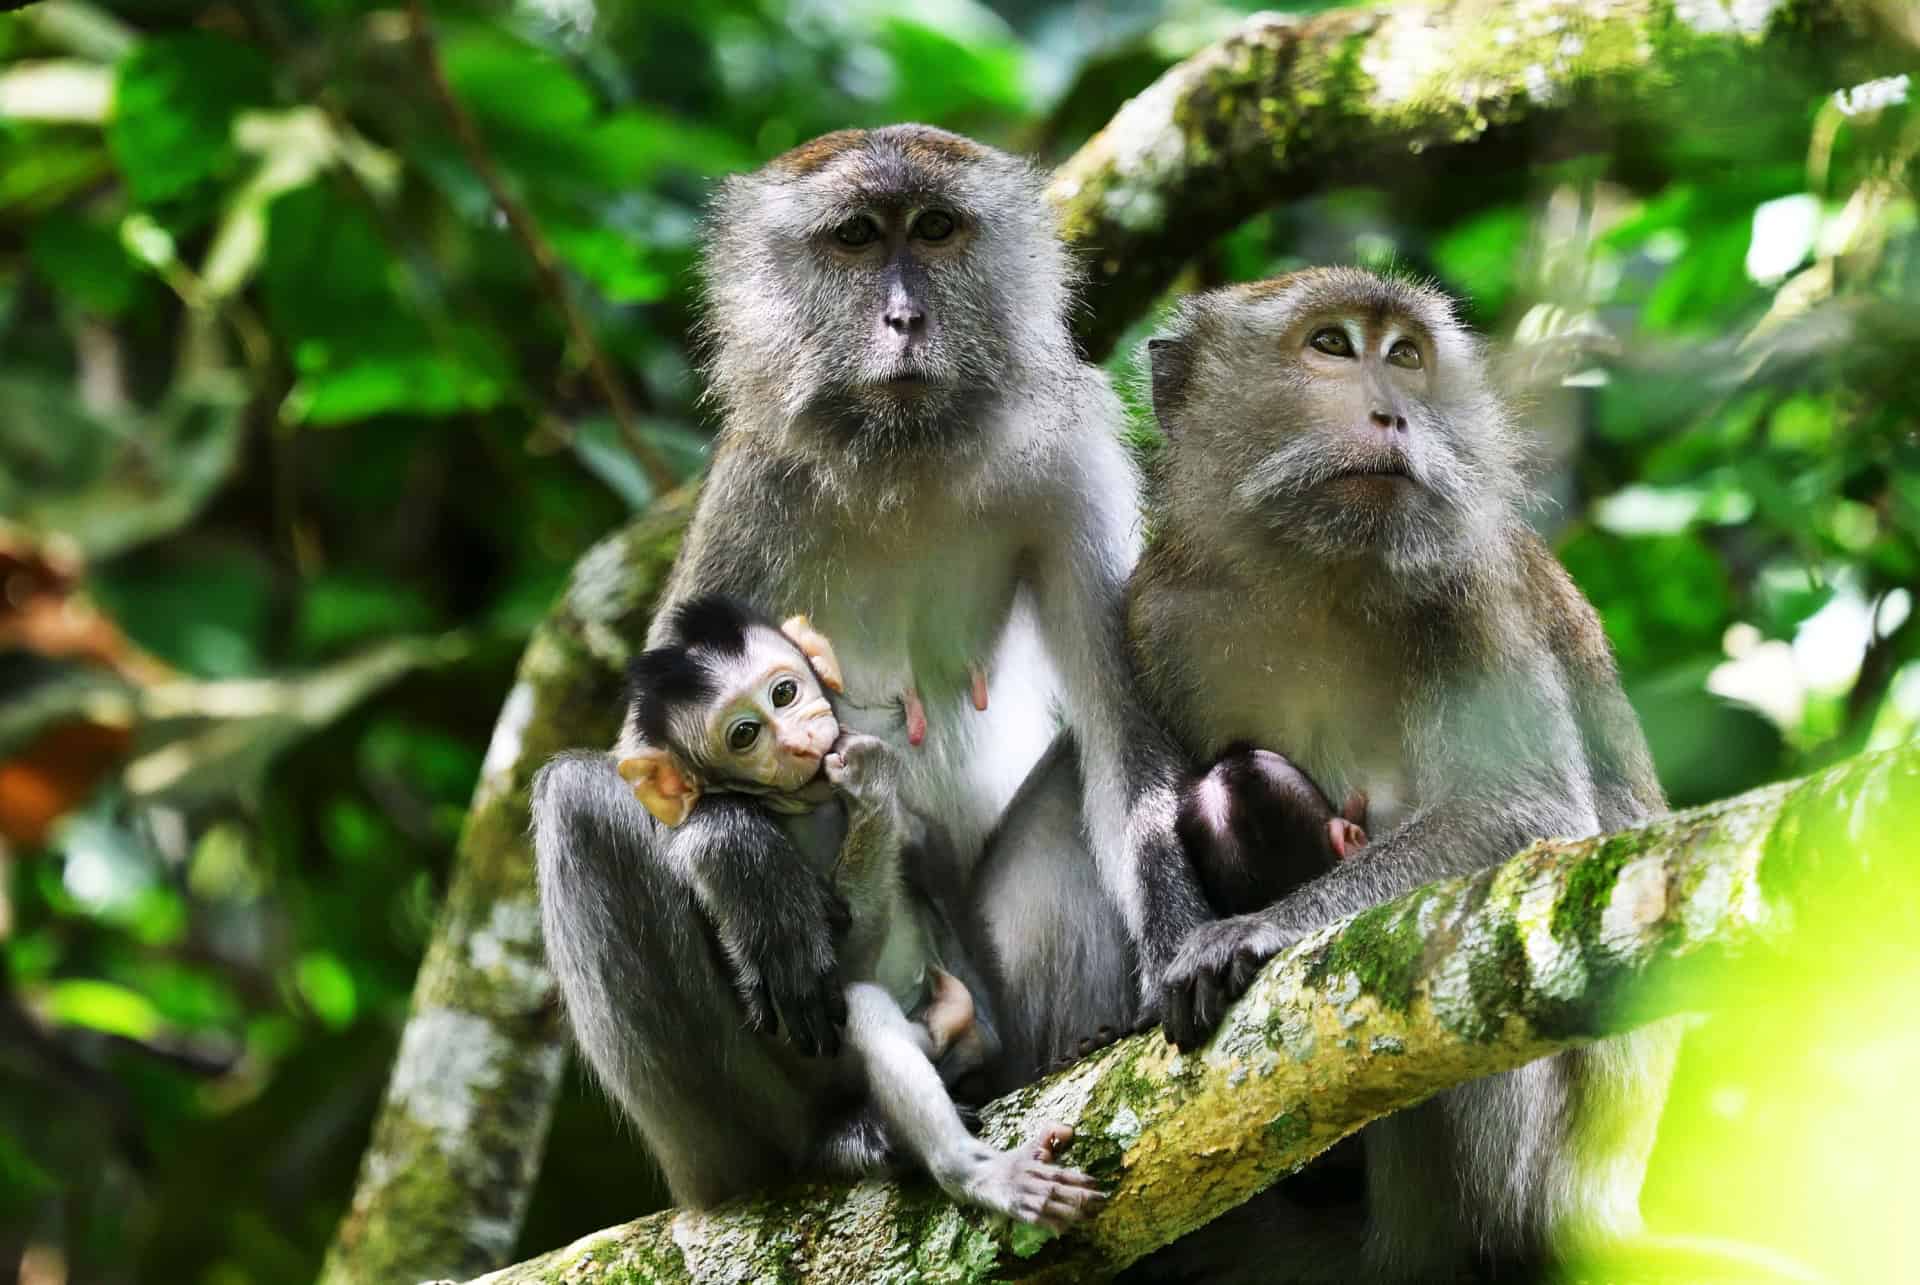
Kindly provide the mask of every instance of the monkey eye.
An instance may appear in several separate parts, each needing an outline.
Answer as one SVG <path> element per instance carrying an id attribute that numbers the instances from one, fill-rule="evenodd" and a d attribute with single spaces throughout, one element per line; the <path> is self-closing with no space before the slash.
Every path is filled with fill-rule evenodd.
<path id="1" fill-rule="evenodd" d="M 1312 347 L 1325 354 L 1337 357 L 1353 357 L 1352 345 L 1344 331 L 1336 327 L 1324 327 L 1313 333 L 1309 341 Z"/>
<path id="2" fill-rule="evenodd" d="M 872 218 L 864 215 L 856 215 L 843 221 L 833 229 L 833 236 L 838 243 L 849 248 L 859 248 L 873 243 L 879 236 L 879 230 Z"/>
<path id="3" fill-rule="evenodd" d="M 799 692 L 798 683 L 793 678 L 781 678 L 771 689 L 772 704 L 777 708 L 784 708 L 793 704 Z"/>
<path id="4" fill-rule="evenodd" d="M 946 240 L 954 232 L 956 225 L 954 217 L 949 213 L 939 210 L 929 210 L 920 215 L 913 224 L 913 234 L 920 239 L 930 242 L 938 242 Z"/>
<path id="5" fill-rule="evenodd" d="M 1393 344 L 1386 357 L 1389 363 L 1409 369 L 1421 369 L 1423 364 L 1420 352 L 1417 346 L 1409 340 L 1403 339 Z"/>
<path id="6" fill-rule="evenodd" d="M 753 745 L 758 736 L 761 725 L 757 720 L 744 719 L 730 726 L 726 737 L 728 748 L 735 752 L 743 752 Z"/>

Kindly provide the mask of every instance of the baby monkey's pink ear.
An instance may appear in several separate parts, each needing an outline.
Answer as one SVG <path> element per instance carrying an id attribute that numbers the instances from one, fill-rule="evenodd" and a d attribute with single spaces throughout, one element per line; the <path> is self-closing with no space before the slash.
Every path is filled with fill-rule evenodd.
<path id="1" fill-rule="evenodd" d="M 788 619 L 781 627 L 782 632 L 807 656 L 821 684 L 829 690 L 838 693 L 843 691 L 843 675 L 831 645 L 824 635 L 813 628 L 805 615 L 797 615 Z"/>
<path id="2" fill-rule="evenodd" d="M 700 791 L 696 780 L 683 771 L 669 751 L 645 746 L 635 756 L 622 760 L 618 765 L 619 774 L 633 787 L 635 796 L 659 822 L 671 828 L 683 824 L 699 797 Z"/>

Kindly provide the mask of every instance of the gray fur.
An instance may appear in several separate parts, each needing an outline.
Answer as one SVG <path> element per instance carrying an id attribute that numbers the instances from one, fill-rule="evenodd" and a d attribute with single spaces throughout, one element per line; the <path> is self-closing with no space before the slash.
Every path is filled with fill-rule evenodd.
<path id="1" fill-rule="evenodd" d="M 1595 613 L 1522 520 L 1513 426 L 1486 381 L 1480 351 L 1437 291 L 1349 269 L 1313 271 L 1189 299 L 1153 354 L 1176 359 L 1155 400 L 1167 435 L 1160 537 L 1133 582 L 1129 626 L 1148 694 L 1191 753 L 1205 762 L 1242 739 L 1290 755 L 1332 799 L 1360 789 L 1371 799 L 1368 847 L 1266 910 L 1206 925 L 1192 936 L 1169 974 L 1168 1029 L 1185 1041 L 1209 1031 L 1263 961 L 1320 926 L 1439 878 L 1494 864 L 1540 836 L 1582 836 L 1642 819 L 1665 805 Z M 1638 1229 L 1638 1187 L 1671 1067 L 1672 1034 L 1655 1030 L 1460 1087 L 1368 1129 L 1369 1273 L 1385 1279 L 1431 1279 L 1472 1258 L 1533 1260 L 1590 1236 L 1624 1236 Z M 1364 430 L 1371 407 L 1343 392 L 1329 401 L 1329 367 L 1302 351 L 1317 326 L 1342 318 L 1369 343 L 1389 344 L 1396 329 L 1425 336 L 1421 376 L 1353 368 L 1366 397 L 1395 398 L 1403 432 Z M 1411 471 L 1384 505 L 1371 481 L 1328 481 L 1384 451 Z M 1611 1137 L 1604 1154 L 1574 1144 L 1574 1126 L 1605 1117 Z"/>
<path id="2" fill-rule="evenodd" d="M 1119 440 L 1121 408 L 1101 373 L 1077 359 L 1065 321 L 1072 275 L 1030 166 L 924 126 L 829 135 L 727 184 L 710 218 L 704 264 L 711 392 L 725 419 L 709 477 L 656 616 L 694 593 L 729 592 L 780 618 L 803 613 L 832 640 L 847 680 L 840 722 L 895 747 L 902 804 L 931 830 L 949 868 L 910 872 L 923 887 L 969 888 L 988 836 L 1063 719 L 1082 744 L 1082 815 L 1062 824 L 1017 826 L 995 852 L 998 869 L 1066 867 L 1061 876 L 1011 880 L 1062 903 L 1029 902 L 1015 932 L 1048 934 L 1056 923 L 1097 923 L 1106 960 L 1139 960 L 1137 984 L 1089 997 L 1076 978 L 989 972 L 1006 980 L 980 1007 L 994 1013 L 1015 989 L 1082 1030 L 1127 1022 L 1205 909 L 1171 832 L 1178 753 L 1133 695 L 1125 662 L 1122 593 L 1137 550 L 1137 480 Z M 726 796 L 704 798 L 684 825 L 667 832 L 627 799 L 607 757 L 564 756 L 541 776 L 533 803 L 548 946 L 584 1057 L 659 1155 L 677 1201 L 700 1204 L 759 1185 L 824 1156 L 858 1167 L 870 1130 L 809 1052 L 835 1052 L 845 1012 L 835 928 L 847 915 L 832 884 L 795 861 L 779 828 Z M 937 206 L 967 221 L 964 251 L 929 255 L 927 262 L 849 263 L 822 240 L 847 213 Z M 902 696 L 911 689 L 925 706 L 926 743 L 908 746 Z M 907 369 L 924 378 L 916 397 L 901 397 L 872 381 Z M 890 323 L 905 289 L 926 314 L 911 333 Z M 985 669 L 990 708 L 977 712 L 969 699 L 969 667 Z M 630 721 L 614 756 L 639 746 Z M 887 1025 L 850 1022 L 849 1039 Z M 976 918 L 1014 924 L 989 904 Z"/>

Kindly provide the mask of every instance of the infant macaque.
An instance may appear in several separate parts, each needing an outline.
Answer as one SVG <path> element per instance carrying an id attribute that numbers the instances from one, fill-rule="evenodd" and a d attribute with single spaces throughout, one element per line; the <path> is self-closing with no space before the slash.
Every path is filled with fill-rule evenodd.
<path id="1" fill-rule="evenodd" d="M 1355 793 L 1338 813 L 1313 781 L 1286 756 L 1240 743 L 1228 747 L 1209 770 L 1193 779 L 1180 796 L 1175 829 L 1200 879 L 1204 894 L 1218 915 L 1256 913 L 1342 861 L 1351 857 L 1365 844 L 1366 797 Z"/>
<path id="2" fill-rule="evenodd" d="M 629 671 L 632 712 L 647 747 L 618 766 L 649 813 L 668 827 L 683 823 L 706 792 L 746 793 L 780 816 L 799 858 L 826 872 L 849 905 L 851 923 L 837 959 L 848 984 L 847 1054 L 838 1059 L 837 1075 L 856 1091 L 862 1085 L 890 1140 L 917 1162 L 956 1200 L 1058 1230 L 1090 1213 L 1103 1197 L 1087 1175 L 1051 1163 L 1071 1130 L 1050 1124 L 1021 1148 L 998 1153 L 969 1134 L 945 1086 L 992 1055 L 994 1042 L 964 984 L 932 959 L 928 935 L 903 880 L 902 859 L 910 818 L 897 796 L 898 762 L 892 748 L 877 738 L 841 728 L 827 693 L 842 691 L 842 676 L 829 642 L 798 616 L 779 627 L 727 596 L 711 595 L 681 604 L 671 619 L 669 642 L 636 658 Z M 928 981 L 930 994 L 917 1024 L 904 1014 Z"/>

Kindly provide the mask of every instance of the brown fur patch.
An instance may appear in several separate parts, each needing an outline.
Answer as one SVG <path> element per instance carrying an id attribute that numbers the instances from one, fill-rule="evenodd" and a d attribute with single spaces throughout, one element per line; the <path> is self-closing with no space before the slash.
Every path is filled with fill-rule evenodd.
<path id="1" fill-rule="evenodd" d="M 901 142 L 902 151 L 911 160 L 917 163 L 931 165 L 958 165 L 972 163 L 982 158 L 985 153 L 979 145 L 964 137 L 930 129 L 917 129 Z"/>
<path id="2" fill-rule="evenodd" d="M 816 174 L 847 153 L 869 148 L 878 143 L 891 144 L 911 164 L 937 169 L 977 162 L 987 154 L 984 148 L 970 139 L 926 126 L 900 125 L 877 130 L 847 129 L 827 133 L 794 148 L 770 161 L 767 168 L 800 177 Z"/>
<path id="3" fill-rule="evenodd" d="M 845 129 L 824 134 L 787 151 L 769 162 L 767 168 L 779 170 L 799 176 L 811 175 L 824 168 L 839 156 L 864 144 L 869 136 L 869 131 L 857 129 Z"/>

